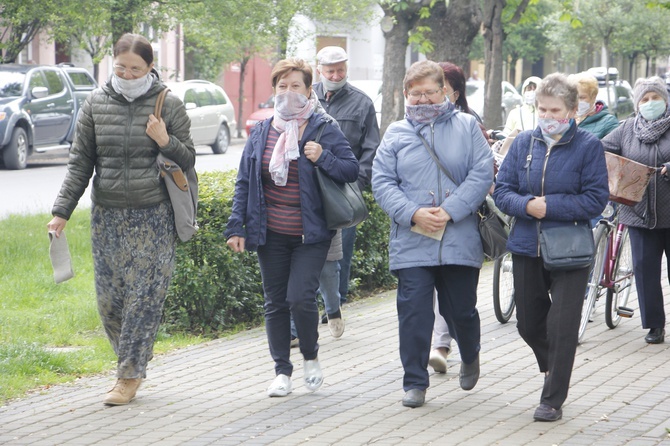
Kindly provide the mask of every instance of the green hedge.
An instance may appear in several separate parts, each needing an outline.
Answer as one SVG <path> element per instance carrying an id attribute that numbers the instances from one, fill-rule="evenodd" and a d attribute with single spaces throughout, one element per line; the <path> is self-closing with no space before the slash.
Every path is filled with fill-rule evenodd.
<path id="1" fill-rule="evenodd" d="M 257 325 L 263 320 L 263 298 L 260 271 L 255 253 L 234 254 L 227 246 L 223 234 L 231 210 L 236 171 L 222 172 L 208 172 L 200 174 L 198 220 L 200 229 L 191 241 L 178 245 L 176 267 L 171 286 L 164 306 L 164 323 L 173 328 L 205 333 L 215 333 L 236 328 Z M 371 216 L 358 227 L 350 283 L 351 294 L 358 296 L 381 289 L 387 289 L 395 285 L 395 279 L 388 271 L 388 242 L 389 224 L 387 215 L 377 206 L 370 192 L 366 190 L 364 194 Z"/>

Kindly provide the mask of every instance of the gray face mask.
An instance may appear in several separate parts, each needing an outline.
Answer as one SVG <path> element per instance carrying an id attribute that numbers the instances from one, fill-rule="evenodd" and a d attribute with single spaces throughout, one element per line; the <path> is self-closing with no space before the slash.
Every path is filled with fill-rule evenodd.
<path id="1" fill-rule="evenodd" d="M 324 77 L 323 76 L 321 80 L 324 87 L 324 91 L 336 91 L 342 88 L 346 83 L 348 79 L 348 76 L 345 76 L 341 81 L 335 82 L 329 80 Z"/>

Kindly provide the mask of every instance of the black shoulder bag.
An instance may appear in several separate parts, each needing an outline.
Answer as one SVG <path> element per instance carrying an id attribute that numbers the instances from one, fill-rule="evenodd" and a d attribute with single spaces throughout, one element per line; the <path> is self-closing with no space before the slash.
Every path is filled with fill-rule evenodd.
<path id="1" fill-rule="evenodd" d="M 368 210 L 366 206 L 361 192 L 356 182 L 348 183 L 341 183 L 332 179 L 317 166 L 315 166 L 315 172 L 320 191 L 321 197 L 327 228 L 331 230 L 346 228 L 355 226 L 364 221 L 368 215 Z M 320 125 L 314 141 L 318 143 L 325 127 L 330 122 L 325 122 Z"/>
<path id="2" fill-rule="evenodd" d="M 569 271 L 588 267 L 592 264 L 595 252 L 595 244 L 590 225 L 574 221 L 565 225 L 548 228 L 543 228 L 540 220 L 540 252 L 545 269 L 552 271 Z M 526 164 L 528 187 L 532 194 L 530 179 L 530 162 L 532 155 L 533 140 L 532 136 Z"/>

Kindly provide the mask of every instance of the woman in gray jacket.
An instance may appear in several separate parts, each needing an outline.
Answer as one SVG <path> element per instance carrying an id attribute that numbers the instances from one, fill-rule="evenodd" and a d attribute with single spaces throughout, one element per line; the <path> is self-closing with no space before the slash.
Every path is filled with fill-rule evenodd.
<path id="1" fill-rule="evenodd" d="M 106 85 L 92 92 L 83 105 L 77 123 L 76 138 L 71 148 L 66 176 L 52 210 L 53 218 L 47 225 L 59 237 L 93 175 L 91 223 L 91 234 L 98 310 L 106 333 L 118 358 L 116 384 L 103 401 L 108 405 L 125 405 L 132 400 L 146 372 L 147 363 L 153 357 L 153 346 L 161 317 L 163 304 L 173 271 L 177 236 L 173 211 L 165 184 L 159 176 L 156 160 L 159 153 L 174 161 L 184 170 L 194 168 L 195 151 L 190 134 L 190 120 L 181 101 L 171 93 L 167 95 L 160 121 L 153 114 L 158 95 L 165 87 L 154 70 L 153 51 L 150 41 L 139 35 L 125 34 L 113 45 L 114 73 Z"/>
<path id="2" fill-rule="evenodd" d="M 443 69 L 436 62 L 422 61 L 414 64 L 408 69 L 404 82 L 406 104 L 406 119 L 389 125 L 373 163 L 372 185 L 375 199 L 391 219 L 389 254 L 391 271 L 398 277 L 397 303 L 399 322 L 400 355 L 404 370 L 403 387 L 406 393 L 402 404 L 410 408 L 423 405 L 429 381 L 427 370 L 434 319 L 433 304 L 433 289 L 437 290 L 440 312 L 447 322 L 450 334 L 456 339 L 461 357 L 460 385 L 465 391 L 474 388 L 479 376 L 480 320 L 476 307 L 479 272 L 484 258 L 477 222 L 476 210 L 483 201 L 493 181 L 493 158 L 488 144 L 474 117 L 458 111 L 447 99 Z M 434 151 L 437 159 L 433 159 L 429 151 Z"/>
<path id="3" fill-rule="evenodd" d="M 651 181 L 641 201 L 634 206 L 622 206 L 620 212 L 620 222 L 628 226 L 632 252 L 634 273 L 643 329 L 650 329 L 644 340 L 649 344 L 664 343 L 665 310 L 661 281 L 661 268 L 663 253 L 670 260 L 670 178 L 667 173 L 670 166 L 670 112 L 668 106 L 668 94 L 665 83 L 660 77 L 653 78 L 637 80 L 634 89 L 635 115 L 628 118 L 615 130 L 604 138 L 602 142 L 605 150 L 612 152 L 646 165 L 657 167 L 658 171 Z"/>

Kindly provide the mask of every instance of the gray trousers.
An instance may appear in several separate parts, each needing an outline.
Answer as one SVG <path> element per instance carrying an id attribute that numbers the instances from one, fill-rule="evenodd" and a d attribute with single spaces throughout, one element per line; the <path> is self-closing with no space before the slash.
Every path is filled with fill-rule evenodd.
<path id="1" fill-rule="evenodd" d="M 117 378 L 146 378 L 146 365 L 153 356 L 153 347 L 161 318 L 163 305 L 174 268 L 176 237 L 172 207 L 167 201 L 154 206 L 139 209 L 105 208 L 93 204 L 91 218 L 91 234 L 98 310 L 107 336 L 118 358 Z"/>

